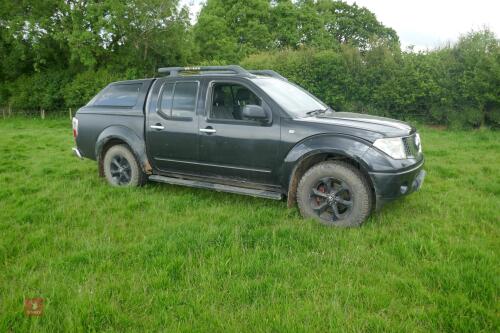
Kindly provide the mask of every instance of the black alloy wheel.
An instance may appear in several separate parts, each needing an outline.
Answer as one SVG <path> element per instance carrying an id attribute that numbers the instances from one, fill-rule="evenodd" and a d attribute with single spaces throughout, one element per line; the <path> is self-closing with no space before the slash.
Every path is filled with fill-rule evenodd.
<path id="1" fill-rule="evenodd" d="M 131 173 L 131 169 L 129 161 L 122 155 L 115 155 L 111 161 L 110 168 L 112 178 L 115 183 L 120 186 L 127 185 L 130 183 L 132 177 Z"/>
<path id="2" fill-rule="evenodd" d="M 326 177 L 319 180 L 311 189 L 310 202 L 311 207 L 322 220 L 334 222 L 345 218 L 351 212 L 353 205 L 353 199 L 351 195 L 351 190 L 347 184 L 343 181 L 332 177 Z"/>

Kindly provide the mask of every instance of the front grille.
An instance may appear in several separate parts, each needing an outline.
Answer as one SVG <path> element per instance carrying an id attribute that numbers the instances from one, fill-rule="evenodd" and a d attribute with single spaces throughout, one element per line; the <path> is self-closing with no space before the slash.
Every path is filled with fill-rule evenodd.
<path id="1" fill-rule="evenodd" d="M 407 157 L 416 157 L 420 154 L 419 151 L 419 144 L 417 144 L 417 141 L 415 137 L 415 134 L 412 135 L 408 137 L 404 137 L 403 140 L 405 150 Z"/>

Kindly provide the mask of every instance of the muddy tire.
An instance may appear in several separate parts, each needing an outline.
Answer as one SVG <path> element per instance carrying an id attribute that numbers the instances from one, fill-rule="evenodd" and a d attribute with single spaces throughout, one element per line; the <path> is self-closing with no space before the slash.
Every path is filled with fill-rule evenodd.
<path id="1" fill-rule="evenodd" d="M 366 220 L 372 209 L 372 197 L 370 187 L 364 175 L 355 167 L 347 163 L 339 161 L 325 161 L 313 166 L 304 174 L 299 183 L 297 191 L 297 200 L 300 212 L 304 218 L 313 218 L 325 225 L 339 227 L 358 227 Z"/>
<path id="2" fill-rule="evenodd" d="M 128 147 L 127 145 L 115 145 L 108 149 L 104 157 L 103 163 L 104 175 L 109 184 L 113 186 L 142 186 L 146 181 L 146 176 L 140 167 L 135 157 Z"/>

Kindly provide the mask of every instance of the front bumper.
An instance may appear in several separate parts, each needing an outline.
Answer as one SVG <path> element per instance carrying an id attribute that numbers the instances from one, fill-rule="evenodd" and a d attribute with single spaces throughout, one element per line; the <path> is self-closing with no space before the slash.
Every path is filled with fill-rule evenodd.
<path id="1" fill-rule="evenodd" d="M 384 204 L 391 201 L 419 190 L 422 187 L 426 174 L 425 170 L 423 168 L 424 163 L 423 159 L 418 165 L 406 170 L 398 172 L 386 172 L 382 173 L 376 172 L 371 172 L 370 175 L 374 188 L 376 197 L 376 210 L 380 209 Z"/>

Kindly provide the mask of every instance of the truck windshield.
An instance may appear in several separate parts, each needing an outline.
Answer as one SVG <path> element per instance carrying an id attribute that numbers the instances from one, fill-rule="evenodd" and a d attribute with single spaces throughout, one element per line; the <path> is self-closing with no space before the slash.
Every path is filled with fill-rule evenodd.
<path id="1" fill-rule="evenodd" d="M 303 89 L 295 85 L 283 80 L 272 78 L 258 78 L 251 80 L 256 84 L 284 109 L 288 113 L 295 117 L 305 117 L 316 111 L 328 109 L 328 106 L 312 95 Z"/>

